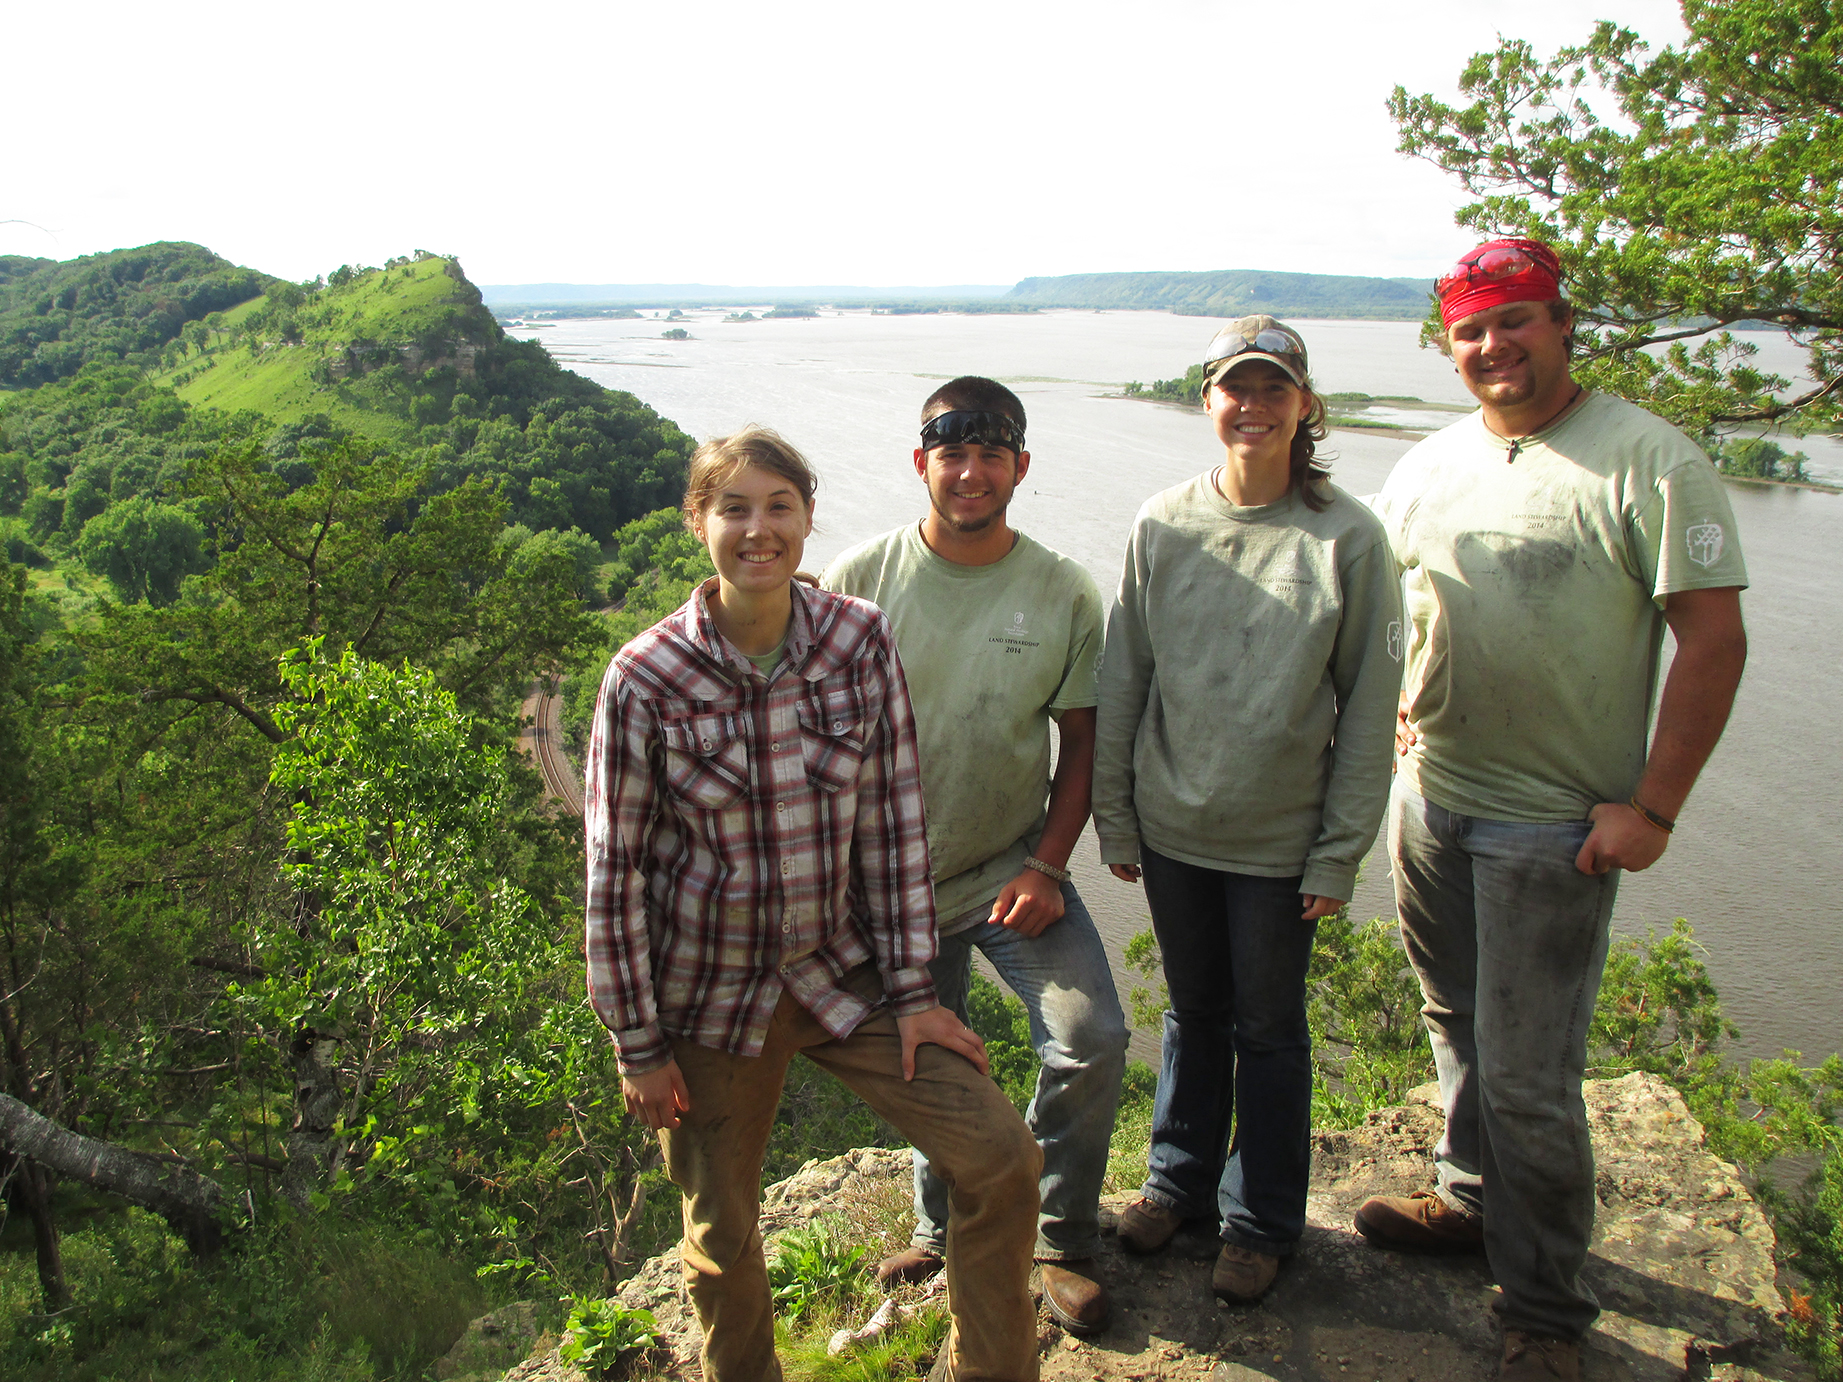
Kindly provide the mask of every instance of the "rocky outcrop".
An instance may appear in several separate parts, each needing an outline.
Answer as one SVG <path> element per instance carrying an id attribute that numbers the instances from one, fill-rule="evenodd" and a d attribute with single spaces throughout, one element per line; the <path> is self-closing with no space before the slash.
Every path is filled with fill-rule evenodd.
<path id="1" fill-rule="evenodd" d="M 1045 1321 L 1043 1374 L 1047 1382 L 1304 1379 L 1314 1382 L 1487 1382 L 1495 1376 L 1498 1342 L 1490 1303 L 1496 1292 L 1483 1258 L 1411 1258 L 1372 1249 L 1350 1229 L 1351 1213 L 1366 1196 L 1428 1186 L 1441 1123 L 1430 1087 L 1352 1130 L 1317 1134 L 1307 1238 L 1259 1307 L 1220 1307 L 1209 1291 L 1209 1269 L 1218 1245 L 1211 1235 L 1183 1232 L 1161 1255 L 1138 1259 L 1118 1251 L 1110 1226 L 1126 1196 L 1104 1202 L 1105 1244 L 1102 1267 L 1116 1299 L 1116 1318 L 1107 1333 L 1085 1341 L 1064 1337 Z M 1805 1381 L 1810 1375 L 1779 1343 L 1783 1303 L 1776 1287 L 1772 1232 L 1733 1167 L 1712 1157 L 1680 1097 L 1659 1079 L 1636 1074 L 1586 1087 L 1598 1168 L 1599 1215 L 1588 1277 L 1605 1310 L 1583 1354 L 1588 1382 Z M 863 1151 L 807 1167 L 764 1197 L 765 1232 L 841 1209 L 870 1177 L 906 1182 L 909 1162 L 903 1152 Z M 672 1342 L 671 1377 L 696 1377 L 697 1325 L 680 1296 L 676 1252 L 649 1261 L 619 1292 L 625 1304 L 653 1309 Z M 580 1382 L 551 1352 L 508 1371 L 505 1382 Z"/>

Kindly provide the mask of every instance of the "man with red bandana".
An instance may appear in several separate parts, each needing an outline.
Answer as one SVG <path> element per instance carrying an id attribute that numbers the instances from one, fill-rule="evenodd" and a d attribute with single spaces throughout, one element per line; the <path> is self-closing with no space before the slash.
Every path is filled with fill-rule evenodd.
<path id="1" fill-rule="evenodd" d="M 1377 1247 L 1426 1252 L 1485 1251 L 1501 1291 L 1502 1379 L 1579 1378 L 1579 1345 L 1599 1310 L 1581 1275 L 1594 1219 L 1594 1168 L 1580 1084 L 1619 875 L 1658 861 L 1693 784 L 1723 730 L 1746 657 L 1739 593 L 1747 582 L 1730 506 L 1713 464 L 1684 434 L 1637 406 L 1577 384 L 1570 371 L 1573 319 L 1552 248 L 1531 239 L 1482 244 L 1437 282 L 1447 351 L 1481 409 L 1405 454 L 1376 502 L 1404 574 L 1409 635 L 1389 836 L 1403 940 L 1422 987 L 1446 1119 L 1436 1190 L 1368 1200 L 1355 1225 Z M 1648 748 L 1646 738 L 1665 627 L 1677 644 Z"/>

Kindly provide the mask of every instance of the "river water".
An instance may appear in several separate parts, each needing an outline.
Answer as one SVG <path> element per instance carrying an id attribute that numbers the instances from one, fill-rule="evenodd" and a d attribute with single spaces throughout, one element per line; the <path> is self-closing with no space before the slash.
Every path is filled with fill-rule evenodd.
<path id="1" fill-rule="evenodd" d="M 663 341 L 663 320 L 569 320 L 518 334 L 542 341 L 560 362 L 607 386 L 632 392 L 701 440 L 757 421 L 777 428 L 812 458 L 822 477 L 806 565 L 815 572 L 844 547 L 920 515 L 926 498 L 910 461 L 920 404 L 939 381 L 968 372 L 1004 379 L 1028 408 L 1033 469 L 1010 509 L 1014 524 L 1087 565 L 1105 594 L 1114 590 L 1130 521 L 1144 498 L 1215 464 L 1217 442 L 1200 412 L 1112 396 L 1124 381 L 1181 376 L 1221 323 L 1160 313 L 1055 311 L 1016 316 L 885 316 L 828 310 L 820 318 L 726 323 L 723 311 L 694 311 L 683 322 L 692 340 Z M 1692 922 L 1745 1055 L 1797 1049 L 1814 1061 L 1843 1047 L 1843 851 L 1836 838 L 1843 796 L 1843 618 L 1843 495 L 1736 482 L 1730 488 L 1753 585 L 1743 597 L 1752 651 L 1732 722 L 1683 815 L 1669 852 L 1654 869 L 1624 879 L 1614 924 L 1619 933 L 1639 935 L 1684 916 Z M 1440 404 L 1470 402 L 1449 361 L 1417 346 L 1417 325 L 1397 322 L 1300 322 L 1321 390 L 1412 396 Z M 1150 924 L 1138 889 L 1118 883 L 1099 865 L 1090 831 L 1071 866 L 1118 965 L 1126 940 Z M 1356 494 L 1373 494 L 1413 440 L 1346 429 L 1331 436 L 1334 479 Z M 1352 909 L 1359 917 L 1394 915 L 1385 854 L 1379 849 L 1367 861 Z M 1809 453 L 1813 475 L 1843 482 L 1843 445 L 1816 436 L 1785 445 Z M 1797 353 L 1762 336 L 1760 364 L 1796 378 L 1804 368 Z M 1135 1056 L 1154 1060 L 1156 1046 L 1136 1035 Z"/>

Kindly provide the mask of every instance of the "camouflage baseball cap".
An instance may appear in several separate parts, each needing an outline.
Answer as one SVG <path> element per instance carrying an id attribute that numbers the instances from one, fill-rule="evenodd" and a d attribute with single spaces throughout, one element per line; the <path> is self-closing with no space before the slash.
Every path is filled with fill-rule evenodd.
<path id="1" fill-rule="evenodd" d="M 1212 387 L 1221 376 L 1236 365 L 1248 360 L 1268 361 L 1281 368 L 1298 387 L 1306 389 L 1308 372 L 1306 348 L 1299 334 L 1270 315 L 1260 314 L 1237 319 L 1224 326 L 1211 340 L 1204 359 L 1205 389 Z"/>

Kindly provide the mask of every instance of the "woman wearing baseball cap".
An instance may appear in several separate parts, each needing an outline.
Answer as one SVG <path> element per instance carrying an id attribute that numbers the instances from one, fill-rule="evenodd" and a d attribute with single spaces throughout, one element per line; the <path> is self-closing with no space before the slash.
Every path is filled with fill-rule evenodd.
<path id="1" fill-rule="evenodd" d="M 1122 881 L 1143 880 L 1170 992 L 1146 1183 L 1118 1224 L 1123 1245 L 1142 1254 L 1160 1249 L 1187 1219 L 1218 1226 L 1224 1243 L 1211 1278 L 1217 1296 L 1243 1302 L 1263 1295 L 1304 1231 L 1312 1080 L 1305 983 L 1317 921 L 1344 906 L 1386 807 L 1399 685 L 1401 612 L 1398 578 L 1383 527 L 1364 505 L 1330 483 L 1315 448 L 1325 435 L 1325 406 L 1311 387 L 1303 339 L 1270 316 L 1234 320 L 1209 343 L 1203 403 L 1222 451 L 1219 465 L 1149 500 L 1137 515 L 1108 628 L 1100 686 L 1093 810 L 1103 859 Z"/>

